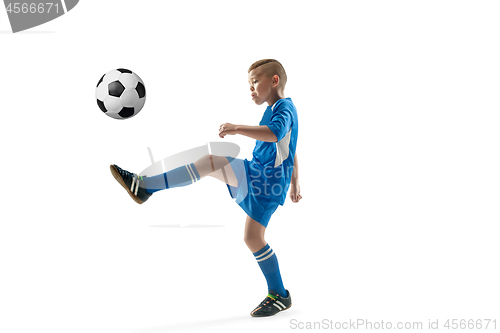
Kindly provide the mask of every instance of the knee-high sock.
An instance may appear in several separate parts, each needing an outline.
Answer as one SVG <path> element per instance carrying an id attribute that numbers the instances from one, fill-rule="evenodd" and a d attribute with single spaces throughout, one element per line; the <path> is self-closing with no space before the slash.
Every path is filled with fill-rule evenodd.
<path id="1" fill-rule="evenodd" d="M 194 164 L 193 163 L 176 168 L 160 175 L 149 177 L 144 177 L 145 185 L 146 191 L 150 193 L 169 188 L 179 187 L 189 185 L 195 182 L 200 180 L 200 176 Z"/>
<path id="2" fill-rule="evenodd" d="M 286 297 L 288 296 L 283 284 L 276 255 L 267 243 L 263 248 L 258 251 L 253 253 L 266 279 L 268 286 L 268 291 L 273 291 L 281 296 Z"/>

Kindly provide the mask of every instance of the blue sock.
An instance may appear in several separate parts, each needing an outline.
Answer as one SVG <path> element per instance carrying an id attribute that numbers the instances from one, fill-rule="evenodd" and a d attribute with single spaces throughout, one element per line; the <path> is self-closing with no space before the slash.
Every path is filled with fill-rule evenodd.
<path id="1" fill-rule="evenodd" d="M 144 185 L 148 193 L 153 193 L 157 191 L 169 188 L 179 187 L 189 185 L 199 180 L 200 180 L 200 176 L 193 162 L 192 164 L 185 165 L 159 175 L 150 177 L 144 177 Z"/>
<path id="2" fill-rule="evenodd" d="M 267 243 L 263 248 L 253 254 L 255 257 L 266 279 L 268 286 L 268 291 L 273 291 L 281 296 L 286 297 L 288 296 L 283 284 L 279 269 L 278 261 L 276 255 Z"/>

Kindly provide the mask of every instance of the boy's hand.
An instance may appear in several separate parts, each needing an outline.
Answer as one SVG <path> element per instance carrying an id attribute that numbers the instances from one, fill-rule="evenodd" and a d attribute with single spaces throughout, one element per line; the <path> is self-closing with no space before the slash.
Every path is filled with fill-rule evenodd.
<path id="1" fill-rule="evenodd" d="M 298 203 L 302 197 L 300 193 L 300 185 L 291 183 L 293 184 L 290 185 L 290 197 L 293 203 Z"/>
<path id="2" fill-rule="evenodd" d="M 227 135 L 233 135 L 237 134 L 237 125 L 236 125 L 229 123 L 224 123 L 226 124 L 222 124 L 219 129 L 219 136 L 220 138 L 224 138 Z"/>

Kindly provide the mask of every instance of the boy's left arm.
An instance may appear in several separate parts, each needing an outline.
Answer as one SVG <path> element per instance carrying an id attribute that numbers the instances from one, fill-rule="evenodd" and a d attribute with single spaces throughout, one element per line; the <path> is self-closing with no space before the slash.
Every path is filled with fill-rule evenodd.
<path id="1" fill-rule="evenodd" d="M 255 139 L 260 141 L 271 142 L 277 142 L 277 138 L 275 134 L 271 131 L 269 127 L 265 125 L 263 126 L 256 126 L 236 125 L 228 123 L 220 125 L 219 132 L 219 137 L 223 138 L 227 135 L 232 135 L 239 134 L 247 136 Z M 298 171 L 298 160 L 297 153 L 295 153 L 294 160 L 294 165 L 291 182 L 290 189 L 290 196 L 291 200 L 295 203 L 299 202 L 302 197 L 300 193 L 300 189 Z"/>
<path id="2" fill-rule="evenodd" d="M 275 134 L 271 131 L 269 127 L 265 125 L 261 126 L 233 125 L 235 124 L 225 123 L 220 126 L 219 131 L 219 137 L 223 138 L 227 135 L 233 135 L 238 134 L 246 136 L 260 141 L 271 142 L 277 142 L 277 138 Z"/>
<path id="3" fill-rule="evenodd" d="M 298 160 L 297 153 L 295 153 L 294 159 L 294 163 L 291 181 L 290 188 L 290 197 L 292 201 L 292 202 L 297 203 L 302 199 L 300 192 L 299 177 L 298 172 Z"/>

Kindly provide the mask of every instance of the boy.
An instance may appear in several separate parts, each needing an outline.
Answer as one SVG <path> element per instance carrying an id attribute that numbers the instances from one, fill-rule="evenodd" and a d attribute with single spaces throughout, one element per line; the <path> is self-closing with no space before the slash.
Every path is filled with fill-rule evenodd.
<path id="1" fill-rule="evenodd" d="M 291 297 L 289 291 L 284 288 L 276 255 L 264 239 L 264 234 L 270 218 L 279 205 L 283 205 L 289 188 L 291 200 L 296 203 L 302 198 L 298 181 L 298 165 L 295 151 L 298 133 L 298 121 L 296 108 L 290 98 L 285 98 L 284 90 L 287 79 L 283 66 L 275 59 L 263 59 L 252 64 L 248 70 L 248 75 L 252 100 L 259 106 L 266 101 L 268 105 L 259 126 L 236 125 L 228 123 L 222 124 L 219 129 L 219 137 L 240 134 L 257 140 L 251 161 L 208 154 L 194 162 L 159 175 L 148 177 L 141 177 L 122 169 L 115 165 L 109 166 L 113 175 L 135 201 L 141 204 L 155 192 L 162 189 L 189 185 L 206 176 L 211 176 L 227 184 L 230 194 L 247 214 L 244 241 L 255 257 L 266 279 L 268 286 L 268 295 L 250 314 L 255 317 L 270 316 L 291 307 Z"/>

